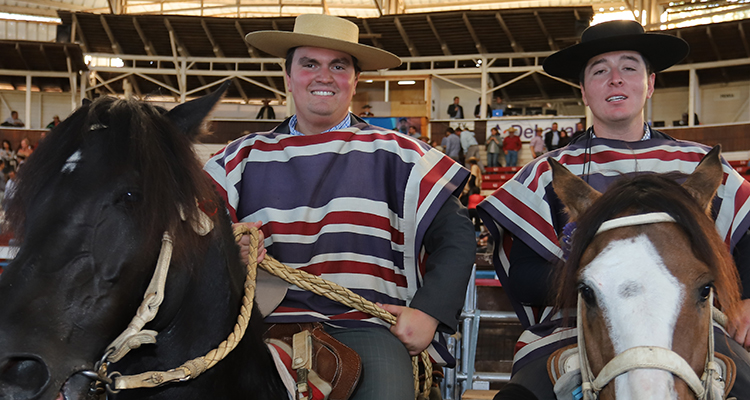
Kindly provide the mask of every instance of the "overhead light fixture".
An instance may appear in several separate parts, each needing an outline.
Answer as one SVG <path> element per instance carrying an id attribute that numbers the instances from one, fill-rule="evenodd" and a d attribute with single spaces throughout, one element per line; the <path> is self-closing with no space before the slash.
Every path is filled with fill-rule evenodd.
<path id="1" fill-rule="evenodd" d="M 413 80 L 400 80 L 402 81 L 398 81 L 398 85 L 414 85 L 416 82 Z"/>
<path id="2" fill-rule="evenodd" d="M 33 22 L 52 23 L 57 24 L 61 24 L 63 21 L 59 18 L 47 17 L 19 14 L 0 12 L 0 19 L 5 20 L 11 20 Z"/>
<path id="3" fill-rule="evenodd" d="M 373 83 L 373 80 L 371 79 L 369 79 L 364 82 L 368 83 Z"/>

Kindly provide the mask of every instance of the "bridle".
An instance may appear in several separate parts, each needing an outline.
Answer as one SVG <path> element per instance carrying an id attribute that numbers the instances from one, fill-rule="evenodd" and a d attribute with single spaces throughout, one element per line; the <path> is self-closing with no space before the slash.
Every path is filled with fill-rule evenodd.
<path id="1" fill-rule="evenodd" d="M 624 351 L 616 356 L 603 367 L 598 376 L 594 376 L 588 361 L 584 332 L 581 325 L 583 309 L 583 302 L 580 292 L 578 296 L 577 318 L 578 352 L 581 372 L 583 400 L 595 400 L 602 389 L 615 378 L 620 375 L 636 369 L 658 369 L 667 371 L 682 379 L 690 388 L 699 400 L 717 400 L 724 399 L 725 387 L 724 378 L 727 372 L 722 364 L 715 359 L 713 326 L 709 326 L 708 348 L 703 375 L 700 379 L 684 358 L 670 349 L 653 346 L 637 346 Z M 622 217 L 606 221 L 601 225 L 595 234 L 622 227 L 667 222 L 677 222 L 669 214 L 662 212 L 648 213 Z M 710 321 L 721 318 L 716 313 L 722 314 L 720 310 L 713 310 L 713 288 L 709 294 L 710 315 Z"/>
<path id="2" fill-rule="evenodd" d="M 165 371 L 150 371 L 135 375 L 126 376 L 115 371 L 109 372 L 109 366 L 123 358 L 130 350 L 138 348 L 143 344 L 155 344 L 157 332 L 143 329 L 146 324 L 154 319 L 164 298 L 164 290 L 173 248 L 171 235 L 166 231 L 162 238 L 161 248 L 154 273 L 136 314 L 128 326 L 106 349 L 105 353 L 92 371 L 85 371 L 81 373 L 95 381 L 95 388 L 104 387 L 108 393 L 116 393 L 123 389 L 144 388 L 151 388 L 174 382 L 181 382 L 197 378 L 201 374 L 215 365 L 229 354 L 243 338 L 252 312 L 257 270 L 257 242 L 250 245 L 249 263 L 247 265 L 242 306 L 233 330 L 225 341 L 205 355 L 188 361 L 176 368 Z M 201 236 L 207 235 L 213 228 L 213 221 L 204 213 L 199 210 L 197 220 L 192 221 L 192 228 Z M 187 219 L 181 210 L 183 220 Z M 251 241 L 257 236 L 251 235 Z"/>

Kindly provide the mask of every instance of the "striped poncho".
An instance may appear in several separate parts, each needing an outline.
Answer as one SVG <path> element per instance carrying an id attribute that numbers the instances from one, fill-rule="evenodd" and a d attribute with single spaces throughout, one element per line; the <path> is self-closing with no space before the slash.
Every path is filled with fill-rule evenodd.
<path id="1" fill-rule="evenodd" d="M 233 220 L 245 222 L 261 221 L 268 253 L 287 265 L 304 270 L 346 287 L 372 301 L 387 304 L 408 305 L 424 282 L 426 254 L 422 242 L 428 227 L 442 206 L 467 178 L 468 172 L 449 158 L 420 141 L 398 133 L 368 125 L 353 118 L 354 125 L 343 130 L 308 136 L 294 136 L 283 133 L 285 124 L 271 132 L 248 135 L 233 142 L 209 160 L 204 169 L 216 184 Z M 265 319 L 271 323 L 320 321 L 340 327 L 383 325 L 383 321 L 290 285 L 287 295 L 278 308 Z"/>
<path id="2" fill-rule="evenodd" d="M 675 140 L 657 131 L 651 131 L 652 138 L 637 143 L 591 137 L 589 132 L 567 147 L 551 152 L 527 165 L 508 182 L 478 206 L 479 213 L 495 240 L 494 263 L 498 277 L 506 287 L 509 283 L 510 262 L 508 258 L 513 240 L 521 240 L 543 258 L 554 265 L 564 256 L 557 239 L 568 220 L 562 205 L 552 189 L 552 173 L 546 161 L 547 157 L 555 158 L 576 175 L 584 177 L 593 188 L 602 192 L 619 177 L 643 173 L 663 173 L 672 172 L 691 173 L 710 148 L 696 143 Z M 552 314 L 552 307 L 540 308 L 525 306 L 510 296 L 514 308 L 526 330 L 517 343 L 513 370 L 517 370 L 537 356 L 548 355 L 551 349 L 576 342 L 575 328 L 560 328 L 556 316 Z M 713 202 L 713 215 L 719 233 L 731 250 L 750 228 L 750 184 L 724 160 L 724 179 Z M 513 288 L 517 291 L 524 288 Z"/>

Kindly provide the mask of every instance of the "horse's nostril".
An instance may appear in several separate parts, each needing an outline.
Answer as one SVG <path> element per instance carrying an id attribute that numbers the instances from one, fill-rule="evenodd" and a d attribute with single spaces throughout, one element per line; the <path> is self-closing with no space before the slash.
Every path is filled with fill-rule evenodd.
<path id="1" fill-rule="evenodd" d="M 28 356 L 27 355 L 10 357 L 0 360 L 0 398 L 5 399 L 29 399 L 35 397 L 44 390 L 49 381 L 49 372 L 44 362 L 36 356 Z"/>

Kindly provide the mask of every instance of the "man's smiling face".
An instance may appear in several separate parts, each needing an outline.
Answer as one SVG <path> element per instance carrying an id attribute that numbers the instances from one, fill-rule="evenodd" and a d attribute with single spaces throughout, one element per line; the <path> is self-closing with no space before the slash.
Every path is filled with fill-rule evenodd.
<path id="1" fill-rule="evenodd" d="M 631 120 L 642 112 L 646 99 L 653 95 L 655 74 L 649 74 L 647 67 L 641 55 L 634 51 L 616 51 L 598 55 L 590 59 L 584 71 L 584 81 L 581 86 L 584 103 L 590 107 L 595 119 L 607 123 L 614 123 Z"/>
<path id="2" fill-rule="evenodd" d="M 297 116 L 301 127 L 331 125 L 326 128 L 334 126 L 343 120 L 347 113 L 358 82 L 358 74 L 355 69 L 351 55 L 340 51 L 311 47 L 298 47 L 295 52 L 291 68 L 288 72 L 288 86 L 294 98 Z"/>

